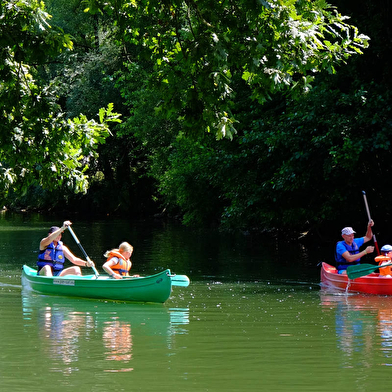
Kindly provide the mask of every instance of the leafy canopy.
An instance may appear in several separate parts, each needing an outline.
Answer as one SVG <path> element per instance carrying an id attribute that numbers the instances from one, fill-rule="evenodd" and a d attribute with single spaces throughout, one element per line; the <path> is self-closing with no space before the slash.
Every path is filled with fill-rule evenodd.
<path id="1" fill-rule="evenodd" d="M 1 189 L 0 202 L 4 202 L 10 190 L 22 195 L 33 185 L 39 185 L 47 189 L 53 189 L 63 186 L 71 187 L 77 191 L 85 191 L 87 186 L 86 168 L 98 143 L 103 143 L 109 132 L 108 125 L 109 121 L 120 121 L 111 104 L 99 113 L 99 121 L 89 120 L 83 115 L 73 119 L 67 119 L 57 102 L 58 98 L 54 89 L 40 78 L 40 73 L 45 69 L 45 64 L 63 52 L 72 50 L 72 43 L 69 35 L 64 34 L 61 29 L 51 28 L 48 22 L 51 17 L 45 12 L 43 2 L 23 0 L 16 1 L 1 1 L 0 10 L 0 184 Z"/>
<path id="2" fill-rule="evenodd" d="M 159 87 L 164 98 L 156 102 L 156 112 L 168 118 L 179 119 L 187 133 L 214 132 L 217 138 L 227 137 L 231 138 L 236 131 L 235 97 L 237 84 L 242 80 L 250 87 L 252 98 L 263 104 L 276 91 L 288 90 L 295 94 L 307 91 L 316 73 L 324 69 L 334 73 L 336 65 L 356 53 L 360 53 L 368 44 L 368 37 L 358 33 L 357 28 L 347 23 L 347 18 L 323 0 L 240 0 L 233 1 L 221 0 L 175 1 L 141 0 L 111 0 L 103 2 L 99 0 L 89 0 L 87 10 L 94 12 L 106 12 L 115 19 L 120 41 L 134 48 L 138 61 L 151 63 L 153 68 L 149 78 L 151 84 Z"/>

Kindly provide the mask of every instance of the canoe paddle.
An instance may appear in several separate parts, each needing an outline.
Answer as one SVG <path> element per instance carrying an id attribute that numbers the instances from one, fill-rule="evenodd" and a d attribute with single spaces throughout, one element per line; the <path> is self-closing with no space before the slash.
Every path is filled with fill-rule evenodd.
<path id="1" fill-rule="evenodd" d="M 168 276 L 170 277 L 172 286 L 175 286 L 188 287 L 190 283 L 190 279 L 185 275 L 179 275 L 174 274 Z M 122 279 L 131 279 L 135 277 L 129 276 L 123 276 Z"/>
<path id="2" fill-rule="evenodd" d="M 347 274 L 349 279 L 355 279 L 369 274 L 375 271 L 381 267 L 392 265 L 392 263 L 388 263 L 381 266 L 379 265 L 367 264 L 353 265 L 347 267 Z M 366 195 L 366 191 L 362 191 L 363 196 L 369 222 L 371 221 L 371 217 Z M 376 238 L 373 232 L 373 239 L 376 250 L 378 255 L 380 255 L 380 252 Z"/>
<path id="3" fill-rule="evenodd" d="M 91 262 L 91 260 L 85 251 L 81 244 L 79 240 L 76 236 L 74 232 L 70 226 L 68 226 L 68 229 L 72 235 L 75 241 L 78 245 L 85 257 L 87 261 Z M 90 268 L 92 268 L 96 277 L 97 279 L 99 275 L 99 274 L 94 265 Z"/>
<path id="4" fill-rule="evenodd" d="M 185 275 L 179 275 L 173 274 L 175 275 L 170 275 L 172 285 L 175 286 L 177 286 L 188 287 L 190 283 L 190 279 Z"/>
<path id="5" fill-rule="evenodd" d="M 349 279 L 355 279 L 369 274 L 375 271 L 379 268 L 381 268 L 392 265 L 392 263 L 386 263 L 386 264 L 379 266 L 381 265 L 364 264 L 348 266 L 347 269 L 347 274 Z"/>
<path id="6" fill-rule="evenodd" d="M 369 221 L 370 223 L 371 219 L 370 213 L 367 201 L 367 199 L 365 191 L 362 191 L 364 199 L 365 205 L 366 208 Z M 377 255 L 380 255 L 380 252 L 376 238 L 376 237 L 373 232 L 373 239 L 375 247 L 376 247 Z"/>

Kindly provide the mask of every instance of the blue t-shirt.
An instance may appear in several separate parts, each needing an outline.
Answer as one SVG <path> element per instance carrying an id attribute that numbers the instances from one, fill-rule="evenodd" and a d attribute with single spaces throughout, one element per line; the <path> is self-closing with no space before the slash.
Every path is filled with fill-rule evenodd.
<path id="1" fill-rule="evenodd" d="M 347 269 L 347 266 L 352 265 L 356 265 L 360 263 L 360 258 L 354 261 L 349 263 L 343 256 L 342 258 L 342 254 L 348 251 L 352 254 L 357 250 L 358 252 L 356 253 L 359 253 L 359 249 L 364 243 L 364 237 L 360 237 L 362 238 L 356 238 L 353 240 L 353 244 L 350 246 L 343 241 L 338 242 L 336 246 L 336 255 L 337 267 L 338 271 Z"/>

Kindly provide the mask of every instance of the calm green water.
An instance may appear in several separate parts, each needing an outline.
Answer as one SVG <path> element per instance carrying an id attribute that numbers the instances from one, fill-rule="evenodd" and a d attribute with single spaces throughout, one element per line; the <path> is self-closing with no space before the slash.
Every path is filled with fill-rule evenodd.
<path id="1" fill-rule="evenodd" d="M 136 223 L 109 219 L 91 222 L 73 220 L 73 228 L 87 252 L 101 272 L 104 251 L 127 239 L 135 246 L 134 273 L 148 274 L 168 267 L 175 273 L 188 275 L 192 281 L 188 288 L 174 287 L 171 298 L 164 304 L 132 304 L 39 295 L 22 289 L 20 280 L 22 264 L 34 265 L 39 241 L 52 224 L 61 224 L 62 218 L 56 221 L 37 216 L 1 214 L 0 222 L 0 391 L 95 391 L 329 391 L 334 390 L 361 391 L 381 391 L 391 386 L 392 346 L 392 303 L 390 298 L 332 294 L 320 291 L 316 254 L 321 258 L 320 249 L 309 250 L 298 244 L 272 242 L 266 239 L 224 235 L 212 232 L 200 232 L 160 223 Z M 70 234 L 65 232 L 64 241 L 77 255 L 81 255 Z"/>

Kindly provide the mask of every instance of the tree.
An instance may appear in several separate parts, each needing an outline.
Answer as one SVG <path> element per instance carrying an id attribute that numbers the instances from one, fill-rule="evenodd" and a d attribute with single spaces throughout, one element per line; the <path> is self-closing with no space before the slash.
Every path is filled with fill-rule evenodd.
<path id="1" fill-rule="evenodd" d="M 346 19 L 324 1 L 261 0 L 213 1 L 209 0 L 164 2 L 156 0 L 126 1 L 115 0 L 106 2 L 91 0 L 89 6 L 92 12 L 105 11 L 116 21 L 119 35 L 125 43 L 137 49 L 137 60 L 142 61 L 150 59 L 154 68 L 149 81 L 159 88 L 165 98 L 156 102 L 156 110 L 169 119 L 180 119 L 184 131 L 195 134 L 201 131 L 213 132 L 218 138 L 234 136 L 236 123 L 235 108 L 236 85 L 241 78 L 249 85 L 253 99 L 263 104 L 274 92 L 290 89 L 293 93 L 307 91 L 316 73 L 322 70 L 335 71 L 334 66 L 367 46 L 367 37 L 359 33 L 355 27 L 347 24 Z"/>
<path id="2" fill-rule="evenodd" d="M 114 113 L 112 105 L 100 110 L 98 121 L 88 119 L 82 115 L 72 120 L 67 118 L 59 106 L 55 88 L 40 78 L 40 73 L 48 62 L 52 61 L 61 53 L 72 49 L 72 42 L 69 35 L 65 34 L 58 28 L 51 28 L 48 22 L 51 17 L 46 13 L 42 2 L 34 1 L 6 1 L 1 2 L 0 35 L 0 140 L 1 144 L 0 157 L 0 202 L 4 203 L 10 190 L 20 195 L 24 195 L 33 184 L 50 190 L 67 186 L 77 191 L 85 191 L 87 187 L 86 168 L 98 144 L 103 142 L 109 133 L 108 122 L 119 121 L 118 115 Z"/>
<path id="3" fill-rule="evenodd" d="M 338 64 L 343 64 L 351 55 L 359 53 L 367 46 L 367 37 L 358 33 L 356 27 L 347 24 L 347 19 L 323 1 L 310 2 L 306 1 L 235 1 L 161 2 L 144 0 L 140 2 L 117 1 L 101 3 L 93 0 L 89 3 L 91 12 L 105 12 L 116 21 L 118 42 L 127 48 L 127 70 L 119 77 L 119 85 L 130 112 L 121 128 L 121 135 L 133 135 L 146 147 L 145 152 L 151 163 L 151 173 L 158 182 L 160 195 L 164 196 L 167 206 L 176 207 L 183 213 L 185 222 L 203 224 L 213 220 L 231 227 L 272 226 L 279 224 L 292 225 L 310 218 L 300 204 L 304 186 L 311 187 L 302 175 L 303 182 L 298 181 L 295 189 L 290 182 L 290 166 L 280 167 L 281 161 L 296 162 L 292 155 L 300 156 L 302 143 L 307 142 L 305 133 L 295 144 L 270 152 L 266 137 L 272 144 L 288 142 L 291 130 L 285 127 L 284 102 L 286 96 L 290 106 L 291 96 L 297 98 L 308 92 L 317 73 L 324 70 L 332 74 Z M 236 131 L 239 135 L 231 145 L 227 143 L 216 145 L 203 135 L 204 130 L 220 139 L 224 137 L 231 138 Z M 268 110 L 268 103 L 283 105 L 275 111 Z M 315 204 L 315 216 L 319 217 L 320 197 Z M 280 198 L 274 190 L 279 182 Z M 285 200 L 283 209 L 280 200 Z"/>

